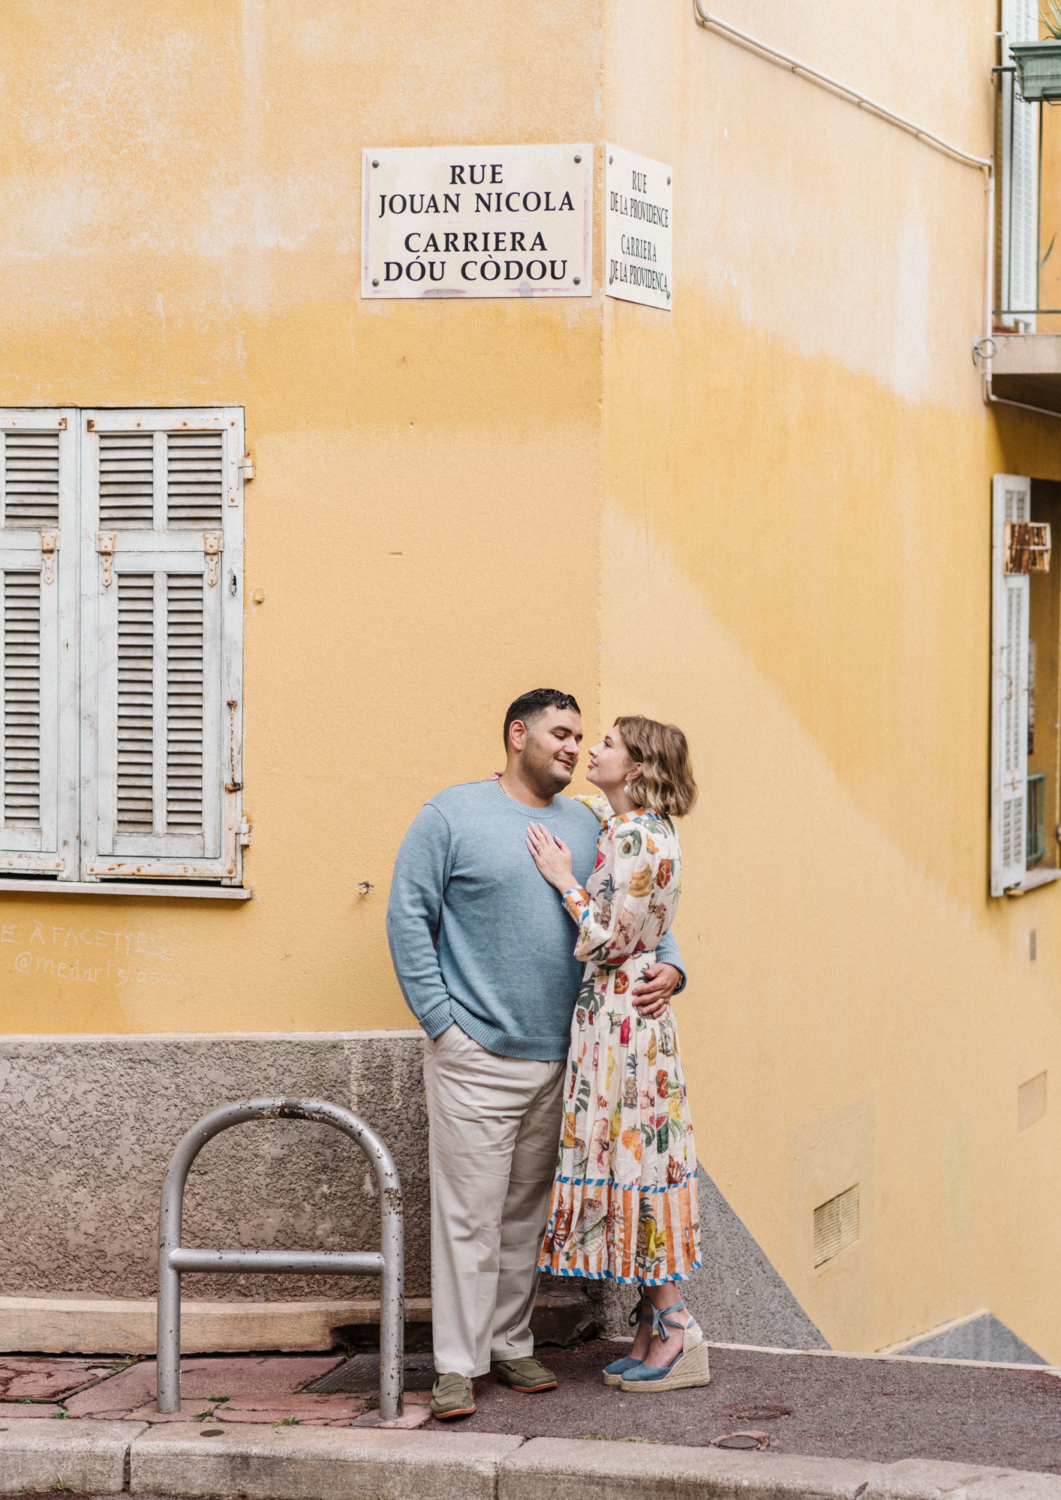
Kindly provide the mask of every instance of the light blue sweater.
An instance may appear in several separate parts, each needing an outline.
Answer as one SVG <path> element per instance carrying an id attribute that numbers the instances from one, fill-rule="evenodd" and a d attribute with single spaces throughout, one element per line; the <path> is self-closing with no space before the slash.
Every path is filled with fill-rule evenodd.
<path id="1" fill-rule="evenodd" d="M 429 1037 L 436 1038 L 454 1022 L 474 1041 L 498 1055 L 558 1061 L 567 1057 L 570 1025 L 584 966 L 572 957 L 577 932 L 557 892 L 540 875 L 526 846 L 526 830 L 531 821 L 542 823 L 571 847 L 575 879 L 583 885 L 594 867 L 600 824 L 594 813 L 581 802 L 558 795 L 547 808 L 534 809 L 508 797 L 494 781 L 457 785 L 440 792 L 421 809 L 400 845 L 389 895 L 387 927 L 393 962 L 406 1001 Z M 682 968 L 676 945 L 669 931 L 657 949 L 657 960 Z"/>

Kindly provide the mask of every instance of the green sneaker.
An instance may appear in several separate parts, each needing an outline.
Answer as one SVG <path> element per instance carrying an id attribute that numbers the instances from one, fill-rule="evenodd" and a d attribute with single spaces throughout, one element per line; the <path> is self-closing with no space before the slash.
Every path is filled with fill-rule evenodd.
<path id="1" fill-rule="evenodd" d="M 438 1376 L 432 1388 L 431 1405 L 431 1412 L 436 1419 L 443 1420 L 474 1414 L 476 1409 L 472 1379 L 453 1373 L 446 1373 Z"/>
<path id="2" fill-rule="evenodd" d="M 535 1360 L 529 1357 L 512 1360 L 492 1362 L 491 1370 L 499 1380 L 521 1393 L 534 1393 L 555 1388 L 558 1384 L 555 1375 Z"/>

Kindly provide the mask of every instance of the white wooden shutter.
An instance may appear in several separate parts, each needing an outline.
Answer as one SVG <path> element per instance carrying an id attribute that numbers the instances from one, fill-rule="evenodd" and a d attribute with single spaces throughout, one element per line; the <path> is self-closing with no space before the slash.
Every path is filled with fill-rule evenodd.
<path id="1" fill-rule="evenodd" d="M 1031 480 L 1023 476 L 995 475 L 993 481 L 992 526 L 992 671 L 991 694 L 991 895 L 998 896 L 1023 882 L 1026 872 L 1026 833 L 1029 627 L 1029 576 L 1004 573 L 1006 523 L 1030 521 Z"/>
<path id="2" fill-rule="evenodd" d="M 76 879 L 78 850 L 77 783 L 78 747 L 77 657 L 77 414 L 71 410 L 4 409 L 0 411 L 0 872 Z"/>
<path id="3" fill-rule="evenodd" d="M 82 875 L 89 880 L 124 878 L 240 881 L 241 876 L 242 644 L 242 412 L 235 408 L 82 412 L 82 695 Z"/>
<path id="4" fill-rule="evenodd" d="M 1025 103 L 1018 94 L 1013 74 L 1002 74 L 1002 267 L 1002 308 L 1029 311 L 1038 307 L 1038 247 L 1039 105 Z M 1003 65 L 1013 66 L 1008 44 L 1039 40 L 1039 7 L 1038 0 L 1002 0 Z M 1035 331 L 1034 317 L 1024 319 L 1030 333 Z"/>

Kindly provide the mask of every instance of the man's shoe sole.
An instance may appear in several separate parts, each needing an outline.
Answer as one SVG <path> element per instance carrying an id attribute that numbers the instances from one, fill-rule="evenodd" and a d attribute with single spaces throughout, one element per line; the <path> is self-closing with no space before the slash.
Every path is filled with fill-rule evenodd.
<path id="1" fill-rule="evenodd" d="M 514 1384 L 504 1380 L 503 1377 L 498 1377 L 499 1383 L 504 1383 L 511 1389 L 519 1393 L 528 1394 L 540 1392 L 555 1389 L 558 1383 L 556 1380 L 532 1386 Z"/>
<path id="2" fill-rule="evenodd" d="M 437 1420 L 447 1420 L 458 1417 L 468 1416 L 476 1413 L 477 1408 L 474 1404 L 467 1408 L 442 1412 L 436 1412 L 432 1409 L 432 1416 Z"/>

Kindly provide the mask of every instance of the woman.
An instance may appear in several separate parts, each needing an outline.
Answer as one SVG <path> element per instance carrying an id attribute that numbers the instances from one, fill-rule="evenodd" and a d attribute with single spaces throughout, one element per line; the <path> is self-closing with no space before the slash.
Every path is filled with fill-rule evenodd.
<path id="1" fill-rule="evenodd" d="M 640 1014 L 629 995 L 675 916 L 681 885 L 681 852 L 673 819 L 688 812 L 697 797 L 685 737 L 678 728 L 637 716 L 623 717 L 590 753 L 588 779 L 604 796 L 585 799 L 602 820 L 596 867 L 584 889 L 573 880 L 570 850 L 539 824 L 528 828 L 528 847 L 543 877 L 558 889 L 578 929 L 574 956 L 587 962 L 573 1021 L 563 1131 L 548 1225 L 539 1262 L 540 1271 L 637 1283 L 642 1293 L 630 1321 L 638 1328 L 631 1356 L 607 1366 L 603 1379 L 628 1391 L 662 1391 L 708 1383 L 708 1347 L 675 1286 L 700 1264 L 695 1152 L 673 1016 L 668 1005 L 656 1019 Z"/>

